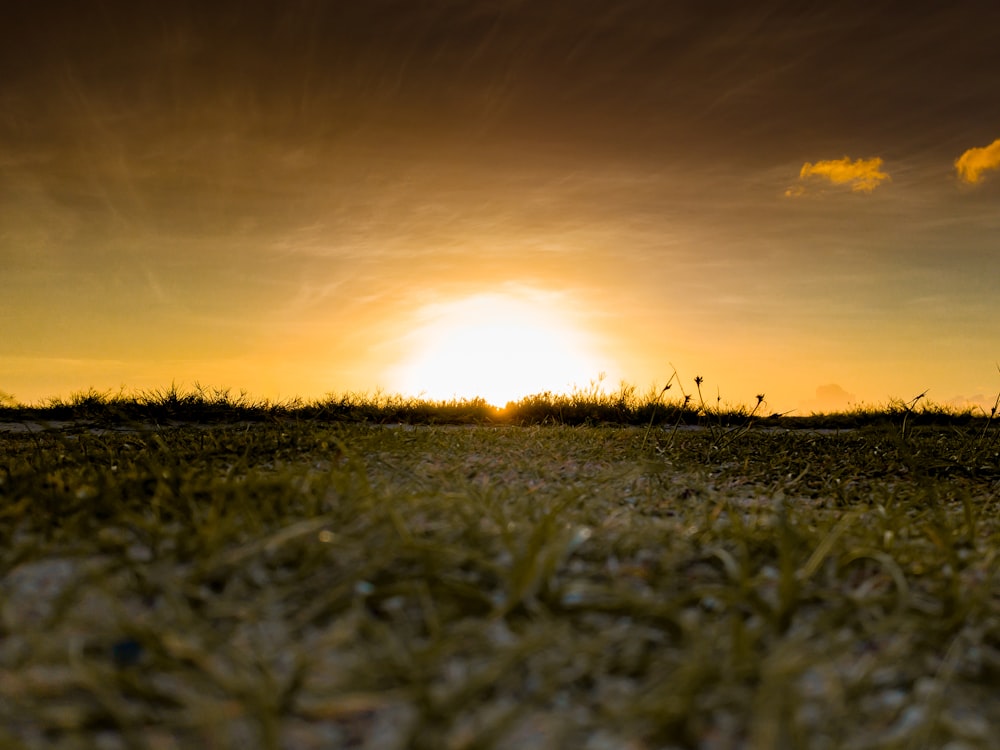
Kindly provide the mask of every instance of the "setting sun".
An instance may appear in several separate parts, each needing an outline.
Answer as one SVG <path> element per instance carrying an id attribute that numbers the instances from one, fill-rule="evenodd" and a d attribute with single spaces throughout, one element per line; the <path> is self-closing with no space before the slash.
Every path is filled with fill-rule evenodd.
<path id="1" fill-rule="evenodd" d="M 523 293 L 485 293 L 422 308 L 418 315 L 419 324 L 411 337 L 411 348 L 396 371 L 392 388 L 401 393 L 437 400 L 481 397 L 498 407 L 525 396 L 546 391 L 563 392 L 587 385 L 606 369 L 585 332 L 558 308 L 553 294 Z"/>

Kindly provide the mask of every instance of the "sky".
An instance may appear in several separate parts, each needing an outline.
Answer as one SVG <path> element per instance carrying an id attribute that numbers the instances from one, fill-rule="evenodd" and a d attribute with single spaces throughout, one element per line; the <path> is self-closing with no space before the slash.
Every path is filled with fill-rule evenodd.
<path id="1" fill-rule="evenodd" d="M 662 386 L 675 370 L 689 391 L 697 374 L 711 398 L 742 405 L 765 393 L 768 410 L 803 414 L 926 396 L 938 404 L 993 404 L 1000 387 L 1000 143 L 1000 4 L 881 2 L 670 2 L 647 0 L 341 0 L 39 2 L 6 7 L 0 34 L 0 396 L 29 404 L 82 391 L 148 390 L 199 383 L 276 400 L 383 391 L 437 398 L 483 396 L 495 402 L 548 390 Z"/>

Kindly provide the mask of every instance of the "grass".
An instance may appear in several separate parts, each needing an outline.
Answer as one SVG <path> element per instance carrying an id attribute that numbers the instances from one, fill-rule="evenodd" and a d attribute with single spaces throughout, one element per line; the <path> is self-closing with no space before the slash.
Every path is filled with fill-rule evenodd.
<path id="1" fill-rule="evenodd" d="M 697 394 L 671 402 L 656 394 L 537 396 L 500 413 L 481 401 L 428 404 L 385 396 L 332 398 L 324 403 L 275 405 L 221 392 L 170 390 L 135 398 L 89 393 L 42 407 L 6 406 L 0 438 L 0 746 L 15 748 L 326 748 L 989 748 L 1000 746 L 1000 715 L 993 687 L 1000 678 L 1000 584 L 998 580 L 1000 444 L 992 415 L 957 414 L 913 401 L 811 423 L 704 403 Z"/>
<path id="2" fill-rule="evenodd" d="M 908 401 L 896 400 L 877 406 L 859 405 L 846 412 L 800 415 L 765 413 L 765 394 L 758 394 L 752 407 L 725 403 L 718 394 L 714 404 L 706 401 L 702 393 L 703 377 L 694 378 L 696 393 L 686 393 L 675 371 L 664 387 L 641 393 L 633 386 L 623 383 L 617 391 L 606 392 L 599 381 L 567 394 L 547 392 L 531 395 L 497 408 L 481 398 L 434 401 L 379 392 L 332 394 L 316 402 L 297 399 L 278 402 L 255 398 L 246 393 L 197 385 L 186 391 L 177 386 L 145 392 L 101 392 L 93 389 L 35 404 L 22 403 L 0 390 L 0 421 L 43 424 L 68 421 L 102 428 L 152 424 L 164 426 L 195 422 L 214 424 L 295 420 L 392 424 L 440 424 L 605 426 L 609 425 L 657 427 L 700 426 L 710 430 L 717 441 L 735 430 L 740 434 L 752 426 L 793 429 L 814 428 L 853 428 L 872 425 L 893 425 L 905 432 L 910 426 L 990 427 L 995 419 L 1000 397 L 989 415 L 972 407 L 962 409 L 930 403 L 921 395 Z M 675 385 L 681 395 L 675 400 L 664 398 Z"/>

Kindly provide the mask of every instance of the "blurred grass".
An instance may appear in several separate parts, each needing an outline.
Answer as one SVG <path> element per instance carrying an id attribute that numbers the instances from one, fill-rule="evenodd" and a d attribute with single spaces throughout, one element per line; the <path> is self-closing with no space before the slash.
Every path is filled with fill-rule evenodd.
<path id="1" fill-rule="evenodd" d="M 648 412 L 628 427 L 578 427 L 564 418 L 449 426 L 410 425 L 385 403 L 350 403 L 371 413 L 303 412 L 220 395 L 218 403 L 169 391 L 141 406 L 100 395 L 64 405 L 67 424 L 0 431 L 0 747 L 477 748 L 990 748 L 1000 746 L 1000 714 L 994 688 L 1000 676 L 997 500 L 1000 478 L 996 429 L 990 422 L 958 420 L 940 427 L 912 412 L 884 410 L 861 429 L 837 432 L 768 428 L 736 411 L 701 430 L 676 430 L 680 406 L 660 405 L 664 420 L 647 433 Z M 572 402 L 539 397 L 565 414 Z"/>

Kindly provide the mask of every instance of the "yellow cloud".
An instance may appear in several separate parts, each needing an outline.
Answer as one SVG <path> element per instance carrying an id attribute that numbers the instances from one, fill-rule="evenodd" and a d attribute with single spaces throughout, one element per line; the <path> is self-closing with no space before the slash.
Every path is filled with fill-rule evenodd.
<path id="1" fill-rule="evenodd" d="M 877 157 L 869 159 L 857 159 L 852 162 L 850 158 L 846 156 L 841 159 L 820 161 L 815 163 L 805 163 L 800 172 L 800 179 L 816 176 L 825 178 L 834 184 L 845 184 L 850 183 L 852 191 L 870 193 L 884 181 L 892 179 L 887 173 L 880 171 L 884 161 Z"/>
<path id="2" fill-rule="evenodd" d="M 987 146 L 968 149 L 954 162 L 959 178 L 968 183 L 976 183 L 980 181 L 982 172 L 993 169 L 1000 168 L 1000 138 Z"/>

